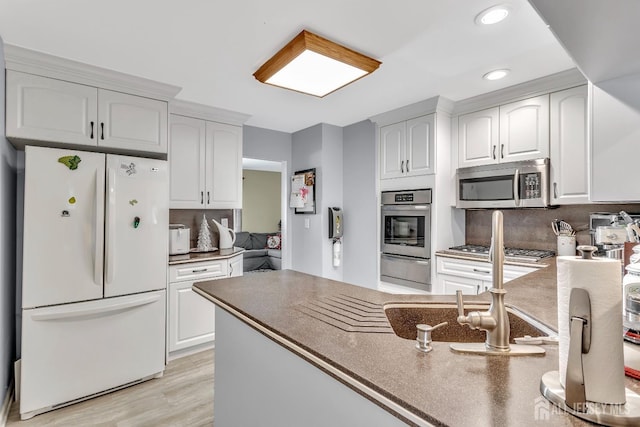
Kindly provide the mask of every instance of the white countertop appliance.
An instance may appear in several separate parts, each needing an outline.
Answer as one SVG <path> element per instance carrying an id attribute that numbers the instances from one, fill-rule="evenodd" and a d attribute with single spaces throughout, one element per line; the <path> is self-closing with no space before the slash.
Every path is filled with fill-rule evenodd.
<path id="1" fill-rule="evenodd" d="M 165 365 L 166 283 L 168 252 L 168 170 L 166 161 L 80 151 L 27 146 L 25 152 L 24 211 L 20 399 L 20 414 L 23 419 L 126 385 L 162 374 Z"/>
<path id="2" fill-rule="evenodd" d="M 172 255 L 185 254 L 189 253 L 190 249 L 190 228 L 188 228 L 183 224 L 169 224 L 169 254 Z"/>

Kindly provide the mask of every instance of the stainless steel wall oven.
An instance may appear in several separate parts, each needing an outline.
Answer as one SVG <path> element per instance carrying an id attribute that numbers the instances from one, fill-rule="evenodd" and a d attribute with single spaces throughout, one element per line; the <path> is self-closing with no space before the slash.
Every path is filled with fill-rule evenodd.
<path id="1" fill-rule="evenodd" d="M 430 266 L 431 248 L 431 212 L 432 190 L 428 189 L 382 192 L 381 199 L 381 252 L 380 277 L 382 281 L 411 287 L 431 292 L 431 270 Z"/>

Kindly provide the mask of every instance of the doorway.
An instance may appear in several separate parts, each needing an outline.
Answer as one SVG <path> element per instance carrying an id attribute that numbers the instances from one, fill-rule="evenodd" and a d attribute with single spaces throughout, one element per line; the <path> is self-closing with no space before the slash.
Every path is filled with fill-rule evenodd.
<path id="1" fill-rule="evenodd" d="M 281 234 L 282 248 L 282 269 L 290 268 L 290 255 L 288 235 L 288 211 L 286 198 L 287 192 L 287 162 L 271 161 L 247 158 L 243 158 L 243 209 L 238 214 L 236 231 L 243 231 L 267 233 L 277 232 Z"/>

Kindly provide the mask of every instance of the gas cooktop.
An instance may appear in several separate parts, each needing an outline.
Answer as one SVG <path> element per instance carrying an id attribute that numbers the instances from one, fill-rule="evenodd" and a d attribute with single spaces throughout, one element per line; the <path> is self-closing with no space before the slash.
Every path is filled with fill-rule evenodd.
<path id="1" fill-rule="evenodd" d="M 545 258 L 555 256 L 555 251 L 530 249 L 510 248 L 505 248 L 505 260 L 510 261 L 514 261 L 537 262 Z M 463 245 L 450 248 L 445 252 L 447 252 L 458 254 L 472 255 L 488 259 L 489 253 L 489 247 L 480 245 Z"/>

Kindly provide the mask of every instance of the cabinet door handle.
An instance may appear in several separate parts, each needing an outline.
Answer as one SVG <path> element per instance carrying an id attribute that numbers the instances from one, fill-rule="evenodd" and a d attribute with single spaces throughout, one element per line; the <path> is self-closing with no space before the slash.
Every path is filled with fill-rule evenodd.
<path id="1" fill-rule="evenodd" d="M 501 144 L 501 157 L 503 160 L 504 156 L 504 144 Z"/>
<path id="2" fill-rule="evenodd" d="M 204 204 L 204 193 L 205 192 L 201 191 L 201 204 Z"/>
<path id="3" fill-rule="evenodd" d="M 192 273 L 198 273 L 205 272 L 209 269 L 205 268 L 200 268 L 202 269 L 194 269 L 193 268 Z"/>
<path id="4" fill-rule="evenodd" d="M 554 189 L 554 198 L 558 198 L 557 186 L 557 182 L 555 182 L 553 183 Z"/>
<path id="5" fill-rule="evenodd" d="M 490 271 L 474 268 L 473 267 L 473 272 L 483 273 L 488 274 L 490 273 Z"/>
<path id="6" fill-rule="evenodd" d="M 401 172 L 404 173 L 404 161 L 405 160 L 401 161 Z"/>
<path id="7" fill-rule="evenodd" d="M 207 191 L 207 204 L 210 204 L 210 191 Z"/>
<path id="8" fill-rule="evenodd" d="M 90 130 L 90 139 L 93 139 L 94 137 L 94 123 L 92 120 L 90 123 L 91 132 Z"/>
<path id="9" fill-rule="evenodd" d="M 495 161 L 496 158 L 496 145 L 493 145 L 492 156 Z"/>
<path id="10" fill-rule="evenodd" d="M 229 276 L 230 277 L 234 276 L 233 275 L 233 264 L 229 264 L 230 271 Z"/>
<path id="11" fill-rule="evenodd" d="M 476 295 L 480 293 L 480 285 L 476 285 Z"/>
<path id="12" fill-rule="evenodd" d="M 101 129 L 101 140 L 104 140 L 104 122 L 102 122 L 100 123 Z"/>
<path id="13" fill-rule="evenodd" d="M 406 160 L 406 172 L 409 173 L 409 160 Z"/>

